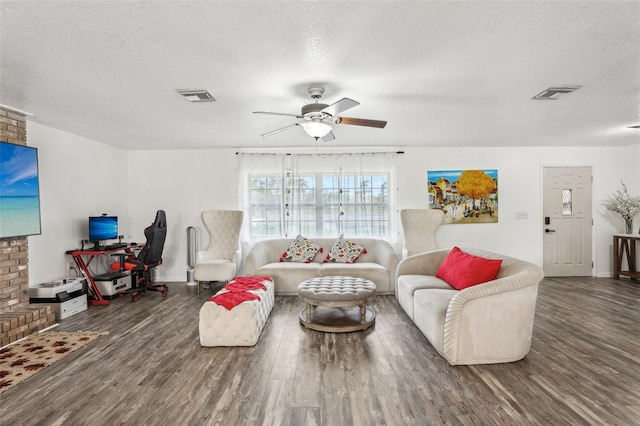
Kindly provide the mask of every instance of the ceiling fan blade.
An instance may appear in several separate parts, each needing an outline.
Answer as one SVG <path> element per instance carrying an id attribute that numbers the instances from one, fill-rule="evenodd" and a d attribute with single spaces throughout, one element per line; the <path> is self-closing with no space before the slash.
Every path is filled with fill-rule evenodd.
<path id="1" fill-rule="evenodd" d="M 322 112 L 335 116 L 342 112 L 359 105 L 360 103 L 348 98 L 344 98 L 328 106 L 322 110 Z"/>
<path id="2" fill-rule="evenodd" d="M 337 124 L 355 125 L 371 127 L 380 128 L 385 128 L 387 121 L 376 120 L 356 118 L 344 117 L 340 117 L 333 121 Z"/>
<path id="3" fill-rule="evenodd" d="M 302 116 L 295 114 L 282 113 L 274 112 L 256 111 L 252 112 L 255 114 L 266 114 L 273 115 L 290 116 L 298 118 L 303 118 Z"/>
<path id="4" fill-rule="evenodd" d="M 287 129 L 291 127 L 299 125 L 297 124 L 299 123 L 296 123 L 286 126 L 280 128 L 266 133 L 260 135 L 261 137 L 270 136 L 274 134 L 278 133 Z"/>
<path id="5" fill-rule="evenodd" d="M 335 139 L 334 133 L 330 131 L 330 132 L 326 134 L 326 135 L 321 138 L 323 142 L 329 142 Z"/>

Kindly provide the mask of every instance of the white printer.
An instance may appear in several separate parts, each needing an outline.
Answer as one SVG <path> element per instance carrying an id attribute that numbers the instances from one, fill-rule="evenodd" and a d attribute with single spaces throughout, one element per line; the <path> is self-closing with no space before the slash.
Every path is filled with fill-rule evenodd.
<path id="1" fill-rule="evenodd" d="M 41 284 L 35 287 L 29 288 L 30 303 L 44 303 L 56 305 L 56 320 L 60 320 L 83 311 L 87 310 L 87 284 L 84 278 L 73 277 L 75 278 L 65 278 Z"/>
<path id="2" fill-rule="evenodd" d="M 132 278 L 129 271 L 117 271 L 99 275 L 95 275 L 93 278 L 102 296 L 107 297 L 119 296 L 131 288 Z"/>

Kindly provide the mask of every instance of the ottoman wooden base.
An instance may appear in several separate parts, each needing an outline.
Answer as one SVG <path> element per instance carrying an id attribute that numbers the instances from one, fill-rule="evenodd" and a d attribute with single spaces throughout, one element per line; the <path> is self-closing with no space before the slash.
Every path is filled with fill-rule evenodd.
<path id="1" fill-rule="evenodd" d="M 263 328 L 273 307 L 274 301 L 274 290 L 273 281 L 270 279 L 262 281 L 267 290 L 250 290 L 250 292 L 259 296 L 261 300 L 246 301 L 237 305 L 230 310 L 211 301 L 206 302 L 200 309 L 199 322 L 200 345 L 209 347 L 224 346 L 252 346 L 257 343 Z"/>

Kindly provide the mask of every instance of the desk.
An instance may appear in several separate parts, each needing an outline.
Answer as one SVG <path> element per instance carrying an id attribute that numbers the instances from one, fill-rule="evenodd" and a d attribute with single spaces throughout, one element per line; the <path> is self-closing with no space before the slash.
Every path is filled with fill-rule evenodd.
<path id="1" fill-rule="evenodd" d="M 133 251 L 133 249 L 144 247 L 142 245 L 130 245 L 123 248 L 99 250 L 92 249 L 84 250 L 77 250 L 70 253 L 75 263 L 79 269 L 87 279 L 90 293 L 92 297 L 89 300 L 89 305 L 108 305 L 109 301 L 103 298 L 88 267 L 91 262 L 96 256 L 103 255 L 108 255 L 122 251 L 124 251 L 128 258 L 135 259 L 136 257 Z"/>
<path id="2" fill-rule="evenodd" d="M 614 279 L 619 279 L 619 275 L 627 276 L 633 279 L 640 278 L 640 272 L 637 271 L 636 266 L 636 241 L 640 240 L 640 234 L 615 234 L 613 237 L 614 263 Z M 623 259 L 626 258 L 628 270 L 621 270 Z"/>

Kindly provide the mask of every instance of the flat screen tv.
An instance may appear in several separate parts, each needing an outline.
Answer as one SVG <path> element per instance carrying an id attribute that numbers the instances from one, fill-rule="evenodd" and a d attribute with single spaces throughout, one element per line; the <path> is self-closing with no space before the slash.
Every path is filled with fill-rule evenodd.
<path id="1" fill-rule="evenodd" d="M 41 234 L 40 204 L 37 148 L 13 144 L 0 141 L 0 238 L 7 238 Z"/>
<path id="2" fill-rule="evenodd" d="M 96 243 L 95 246 L 98 247 L 100 242 L 103 241 L 118 238 L 118 220 L 117 216 L 110 216 L 105 215 L 99 216 L 89 217 L 88 223 L 89 235 L 89 241 Z"/>

